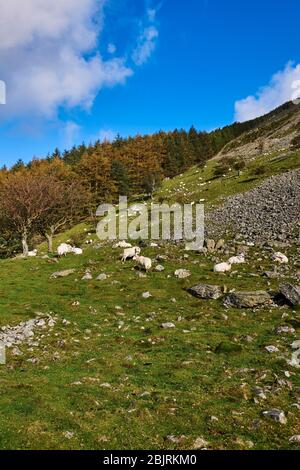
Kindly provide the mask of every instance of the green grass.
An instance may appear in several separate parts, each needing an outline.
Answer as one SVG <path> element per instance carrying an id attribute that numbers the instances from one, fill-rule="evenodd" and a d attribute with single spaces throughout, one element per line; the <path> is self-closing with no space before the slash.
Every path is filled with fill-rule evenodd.
<path id="1" fill-rule="evenodd" d="M 15 325 L 40 313 L 56 315 L 57 323 L 53 329 L 37 331 L 39 346 L 30 348 L 25 343 L 19 346 L 23 354 L 15 357 L 8 350 L 6 365 L 0 366 L 0 449 L 191 449 L 197 437 L 206 438 L 211 449 L 247 449 L 251 440 L 254 449 L 299 449 L 299 444 L 291 444 L 288 439 L 299 432 L 300 420 L 295 387 L 300 386 L 299 371 L 287 365 L 291 352 L 290 344 L 298 335 L 277 336 L 273 329 L 300 315 L 287 306 L 268 308 L 251 311 L 225 308 L 221 300 L 202 301 L 190 296 L 185 289 L 201 282 L 223 285 L 228 289 L 245 290 L 278 289 L 278 284 L 288 280 L 294 283 L 297 255 L 295 246 L 287 253 L 292 261 L 288 271 L 281 267 L 281 280 L 268 279 L 262 275 L 264 270 L 272 270 L 270 251 L 251 248 L 245 265 L 237 266 L 237 272 L 226 276 L 213 274 L 214 255 L 186 254 L 181 246 L 164 244 L 161 248 L 145 248 L 142 253 L 154 259 L 159 253 L 168 255 L 164 272 L 149 272 L 146 278 L 139 278 L 132 262 L 120 263 L 119 256 L 121 251 L 104 244 L 91 247 L 84 244 L 86 239 L 97 239 L 91 224 L 83 223 L 55 237 L 54 248 L 68 240 L 84 247 L 84 256 L 70 255 L 53 264 L 48 258 L 0 260 L 0 326 Z M 219 160 L 210 160 L 204 169 L 194 168 L 173 180 L 166 181 L 154 198 L 171 202 L 190 202 L 205 199 L 206 209 L 221 204 L 225 197 L 247 190 L 259 184 L 266 177 L 299 167 L 299 152 L 286 155 L 274 154 L 250 161 L 241 177 L 232 171 L 224 178 L 214 178 L 214 170 Z M 273 408 L 285 410 L 288 421 L 284 426 L 262 417 L 261 412 Z M 63 279 L 49 280 L 53 271 L 74 268 L 76 273 Z M 253 386 L 261 386 L 266 392 L 267 400 L 255 402 Z M 178 280 L 173 273 L 179 268 L 190 269 L 191 278 Z M 271 344 L 276 345 L 281 353 L 269 354 L 264 348 Z M 86 268 L 91 270 L 94 280 L 81 281 Z M 176 445 L 168 439 L 168 435 L 186 436 Z M 169 330 L 160 328 L 163 322 L 173 322 L 177 328 Z M 253 177 L 254 169 L 264 164 L 266 172 Z M 96 281 L 94 277 L 103 272 L 110 276 L 104 281 Z M 39 247 L 40 256 L 47 251 L 43 242 Z M 153 296 L 146 300 L 141 297 L 148 290 Z M 291 371 L 288 379 L 284 371 Z M 249 335 L 253 342 L 245 341 Z"/>
<path id="2" fill-rule="evenodd" d="M 248 162 L 240 177 L 234 169 L 224 177 L 214 177 L 214 171 L 220 161 L 219 159 L 213 159 L 207 162 L 204 168 L 194 167 L 183 174 L 171 180 L 164 181 L 162 186 L 155 196 L 159 200 L 164 200 L 170 202 L 179 202 L 183 203 L 196 202 L 203 200 L 205 205 L 208 210 L 215 205 L 220 205 L 226 197 L 234 195 L 238 193 L 244 192 L 257 186 L 266 178 L 292 169 L 299 168 L 300 164 L 300 152 L 293 152 L 283 156 L 275 153 L 267 156 L 262 156 Z M 264 165 L 265 171 L 258 175 L 253 175 L 254 170 Z"/>
<path id="3" fill-rule="evenodd" d="M 151 272 L 144 278 L 139 278 L 131 261 L 123 265 L 118 259 L 120 251 L 107 246 L 98 249 L 87 247 L 83 256 L 69 256 L 54 264 L 42 259 L 1 261 L 0 280 L 0 325 L 13 325 L 35 316 L 37 312 L 53 312 L 58 320 L 52 331 L 41 332 L 40 346 L 31 350 L 24 344 L 20 346 L 23 355 L 17 357 L 8 352 L 7 364 L 0 366 L 0 449 L 129 449 L 146 448 L 157 449 L 192 448 L 196 437 L 204 437 L 213 449 L 243 448 L 236 440 L 253 441 L 254 449 L 300 448 L 289 442 L 289 437 L 299 432 L 299 412 L 291 405 L 297 400 L 290 388 L 278 386 L 278 379 L 286 379 L 283 372 L 290 368 L 278 354 L 271 355 L 265 351 L 264 345 L 277 344 L 286 358 L 290 355 L 289 344 L 293 338 L 274 335 L 274 327 L 283 323 L 282 314 L 293 315 L 290 308 L 262 309 L 256 312 L 225 309 L 221 301 L 201 301 L 190 296 L 185 289 L 201 281 L 223 285 L 230 289 L 276 289 L 278 281 L 251 276 L 251 272 L 261 274 L 259 261 L 238 268 L 238 274 L 220 277 L 212 272 L 213 259 L 192 252 L 187 259 L 180 247 L 166 245 L 162 250 L 147 248 L 143 252 L 153 258 L 160 252 L 168 255 L 164 273 Z M 261 417 L 261 412 L 274 407 L 284 409 L 289 423 L 284 426 Z M 271 388 L 266 402 L 256 404 L 253 399 L 253 385 Z M 90 268 L 95 278 L 101 271 L 110 276 L 106 281 L 81 281 L 86 268 Z M 218 353 L 215 349 L 222 341 L 240 345 L 241 351 Z M 76 273 L 64 279 L 50 280 L 51 272 L 75 267 Z M 190 269 L 192 274 L 188 280 L 178 280 L 173 273 L 179 267 Z M 291 368 L 291 386 L 300 385 L 298 371 Z M 167 435 L 186 436 L 180 444 L 169 442 Z M 160 324 L 167 321 L 175 322 L 176 329 L 163 330 Z M 150 291 L 153 296 L 147 300 L 141 299 L 144 291 Z M 247 335 L 253 336 L 253 343 L 244 342 Z M 64 436 L 66 432 L 75 433 L 71 440 Z M 263 263 L 266 270 L 271 264 L 268 258 Z M 36 357 L 39 362 L 35 364 L 27 361 Z M 63 318 L 71 322 L 67 327 L 62 322 Z M 58 239 L 65 242 L 69 234 Z M 111 384 L 109 388 L 101 387 L 103 383 Z M 85 227 L 81 226 L 73 230 L 79 232 Z M 248 258 L 257 260 L 253 252 Z M 80 306 L 71 305 L 79 300 Z"/>

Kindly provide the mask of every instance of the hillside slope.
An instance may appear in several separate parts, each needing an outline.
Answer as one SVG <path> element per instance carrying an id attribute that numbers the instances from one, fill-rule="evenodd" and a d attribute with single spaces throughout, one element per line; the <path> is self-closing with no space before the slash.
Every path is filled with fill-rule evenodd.
<path id="1" fill-rule="evenodd" d="M 54 247 L 64 241 L 83 246 L 83 255 L 60 258 L 45 253 L 45 245 L 40 245 L 37 258 L 0 260 L 0 342 L 6 346 L 6 363 L 0 366 L 0 449 L 7 449 L 228 449 L 299 449 L 300 365 L 299 333 L 300 323 L 299 309 L 300 247 L 287 237 L 262 243 L 236 226 L 219 246 L 202 252 L 185 252 L 183 244 L 160 242 L 154 247 L 147 242 L 141 244 L 142 254 L 152 259 L 154 267 L 147 273 L 139 271 L 134 261 L 120 262 L 122 250 L 97 239 L 94 225 L 83 223 L 56 237 Z M 279 220 L 275 203 L 280 204 L 282 215 L 287 217 L 290 205 L 295 219 L 298 206 L 293 206 L 299 184 L 299 152 L 290 149 L 251 157 L 242 172 L 228 166 L 223 176 L 216 171 L 227 155 L 209 161 L 204 168 L 195 167 L 174 179 L 164 181 L 162 188 L 155 196 L 156 200 L 172 202 L 204 202 L 210 216 L 222 217 L 233 210 L 231 217 L 243 216 L 245 227 L 255 227 L 257 212 L 253 191 L 269 213 Z M 214 265 L 240 253 L 245 253 L 245 263 L 235 265 L 225 274 L 214 273 Z M 274 256 L 279 250 L 287 257 L 288 263 L 275 263 Z M 203 298 L 191 296 L 191 289 L 195 285 Z M 244 208 L 250 204 L 254 211 L 249 219 Z M 265 198 L 265 187 L 275 197 Z"/>

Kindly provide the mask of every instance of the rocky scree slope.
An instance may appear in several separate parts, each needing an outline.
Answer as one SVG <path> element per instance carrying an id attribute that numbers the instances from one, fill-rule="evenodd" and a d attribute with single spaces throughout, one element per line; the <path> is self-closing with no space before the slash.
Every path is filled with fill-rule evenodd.
<path id="1" fill-rule="evenodd" d="M 206 215 L 206 226 L 207 234 L 212 238 L 223 235 L 227 233 L 241 234 L 244 238 L 254 242 L 261 242 L 273 240 L 280 241 L 296 240 L 299 236 L 300 222 L 300 168 L 287 173 L 269 178 L 257 187 L 244 193 L 229 197 L 223 206 Z"/>

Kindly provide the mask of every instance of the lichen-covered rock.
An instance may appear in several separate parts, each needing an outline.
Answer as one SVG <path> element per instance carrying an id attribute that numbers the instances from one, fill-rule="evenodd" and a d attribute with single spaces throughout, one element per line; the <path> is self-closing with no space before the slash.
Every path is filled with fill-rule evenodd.
<path id="1" fill-rule="evenodd" d="M 252 308 L 265 305 L 270 303 L 271 298 L 269 294 L 265 291 L 258 291 L 250 292 L 244 291 L 242 292 L 235 292 L 231 293 L 226 296 L 225 301 L 226 305 L 238 308 Z"/>
<path id="2" fill-rule="evenodd" d="M 295 306 L 300 304 L 300 287 L 298 286 L 294 286 L 291 284 L 284 284 L 280 286 L 279 291 L 282 296 L 291 304 Z"/>
<path id="3" fill-rule="evenodd" d="M 175 271 L 175 276 L 179 278 L 180 279 L 184 279 L 190 276 L 191 274 L 192 273 L 188 270 L 184 269 L 179 269 Z"/>
<path id="4" fill-rule="evenodd" d="M 223 290 L 221 287 L 214 285 L 203 284 L 199 284 L 187 290 L 192 295 L 198 298 L 205 299 L 212 299 L 216 300 L 222 297 L 223 295 Z"/>

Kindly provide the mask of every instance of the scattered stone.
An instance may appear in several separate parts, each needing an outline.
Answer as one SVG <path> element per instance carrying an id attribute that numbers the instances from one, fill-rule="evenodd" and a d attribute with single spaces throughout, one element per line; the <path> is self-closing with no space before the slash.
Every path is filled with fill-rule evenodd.
<path id="1" fill-rule="evenodd" d="M 275 353 L 279 352 L 279 350 L 276 346 L 270 345 L 268 346 L 266 346 L 265 349 L 270 353 Z"/>
<path id="2" fill-rule="evenodd" d="M 253 390 L 254 394 L 259 398 L 263 400 L 266 400 L 267 398 L 265 393 L 263 389 L 259 387 L 254 387 Z"/>
<path id="3" fill-rule="evenodd" d="M 12 349 L 12 355 L 17 356 L 23 355 L 22 354 L 22 353 L 18 347 L 16 347 Z"/>
<path id="4" fill-rule="evenodd" d="M 272 258 L 276 263 L 283 264 L 288 264 L 289 260 L 286 255 L 285 255 L 280 252 L 277 252 L 273 254 Z"/>
<path id="5" fill-rule="evenodd" d="M 290 284 L 285 284 L 280 286 L 279 291 L 280 293 L 291 305 L 296 306 L 300 304 L 300 287 L 298 286 L 294 286 Z"/>
<path id="6" fill-rule="evenodd" d="M 281 424 L 285 424 L 287 423 L 287 419 L 284 412 L 282 410 L 276 409 L 271 409 L 273 410 L 265 411 L 262 414 L 262 415 L 280 423 Z"/>
<path id="7" fill-rule="evenodd" d="M 193 445 L 193 449 L 195 450 L 199 450 L 207 448 L 209 445 L 209 444 L 204 438 L 200 437 L 198 437 L 195 441 Z"/>
<path id="8" fill-rule="evenodd" d="M 64 437 L 70 440 L 71 439 L 74 437 L 74 432 L 68 431 L 67 430 L 64 434 Z"/>
<path id="9" fill-rule="evenodd" d="M 164 329 L 168 329 L 175 328 L 175 324 L 174 324 L 170 322 L 165 322 L 167 323 L 164 323 L 160 326 Z"/>
<path id="10" fill-rule="evenodd" d="M 223 249 L 225 245 L 225 240 L 223 239 L 221 239 L 217 241 L 215 248 L 216 251 L 219 250 Z"/>
<path id="11" fill-rule="evenodd" d="M 87 270 L 84 275 L 81 279 L 82 280 L 92 280 L 93 278 L 93 277 L 90 271 L 88 270 Z"/>
<path id="12" fill-rule="evenodd" d="M 139 278 L 147 278 L 147 274 L 146 273 L 141 271 L 137 271 L 137 274 Z"/>
<path id="13" fill-rule="evenodd" d="M 173 443 L 177 444 L 181 444 L 186 438 L 184 435 L 178 436 L 173 435 L 169 435 L 168 437 L 167 435 L 167 440 Z"/>
<path id="14" fill-rule="evenodd" d="M 212 239 L 208 239 L 206 240 L 205 241 L 205 245 L 208 251 L 209 252 L 213 252 L 215 250 L 216 246 L 216 244 L 214 240 Z"/>
<path id="15" fill-rule="evenodd" d="M 149 292 L 144 292 L 142 295 L 143 298 L 146 299 L 150 299 L 148 298 L 152 297 L 151 293 Z"/>
<path id="16" fill-rule="evenodd" d="M 271 299 L 270 295 L 265 291 L 248 292 L 244 291 L 245 292 L 234 292 L 227 295 L 225 301 L 226 305 L 238 308 L 252 308 L 265 305 L 270 303 Z"/>
<path id="17" fill-rule="evenodd" d="M 214 300 L 218 299 L 223 296 L 223 290 L 220 286 L 204 284 L 200 284 L 188 289 L 188 292 L 192 295 L 198 298 L 205 299 L 214 299 Z"/>
<path id="18" fill-rule="evenodd" d="M 165 255 L 158 255 L 157 254 L 156 259 L 158 262 L 163 262 L 168 260 L 168 257 Z"/>
<path id="19" fill-rule="evenodd" d="M 13 355 L 19 355 L 19 350 L 16 346 L 24 342 L 28 343 L 31 346 L 36 346 L 38 343 L 32 341 L 35 334 L 35 330 L 43 329 L 47 326 L 54 326 L 56 322 L 54 318 L 49 315 L 45 317 L 48 322 L 42 321 L 41 317 L 22 322 L 15 326 L 3 326 L 0 331 L 0 345 L 1 343 L 8 348 L 16 347 L 13 351 Z"/>
<path id="20" fill-rule="evenodd" d="M 190 277 L 191 273 L 189 270 L 184 269 L 180 269 L 175 271 L 175 276 L 179 278 L 180 279 L 184 279 Z"/>
<path id="21" fill-rule="evenodd" d="M 99 275 L 96 279 L 96 280 L 101 281 L 103 281 L 107 279 L 107 275 L 103 273 Z"/>
<path id="22" fill-rule="evenodd" d="M 267 271 L 263 273 L 264 276 L 270 279 L 275 279 L 279 277 L 279 274 L 275 271 Z"/>
<path id="23" fill-rule="evenodd" d="M 155 271 L 159 272 L 163 272 L 165 270 L 164 266 L 160 265 L 158 265 L 155 267 Z"/>
<path id="24" fill-rule="evenodd" d="M 296 435 L 292 436 L 289 440 L 289 442 L 294 443 L 300 443 L 300 435 Z"/>
<path id="25" fill-rule="evenodd" d="M 280 326 L 275 329 L 275 333 L 278 335 L 289 334 L 293 334 L 295 333 L 295 329 L 293 327 L 289 326 Z"/>
<path id="26" fill-rule="evenodd" d="M 50 276 L 50 279 L 54 279 L 66 277 L 70 275 L 75 273 L 75 269 L 70 269 L 66 270 L 55 272 Z"/>

